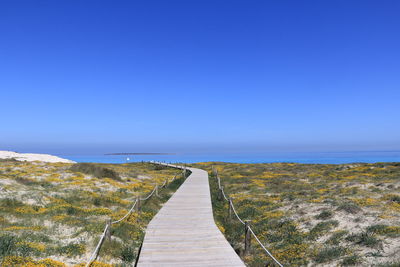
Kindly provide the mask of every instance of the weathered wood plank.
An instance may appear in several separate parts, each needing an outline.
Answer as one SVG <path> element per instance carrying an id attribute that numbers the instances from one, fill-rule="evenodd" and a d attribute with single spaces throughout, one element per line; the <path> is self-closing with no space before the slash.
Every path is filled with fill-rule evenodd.
<path id="1" fill-rule="evenodd" d="M 138 263 L 138 267 L 162 266 L 245 266 L 239 257 L 216 226 L 213 218 L 210 191 L 208 180 L 208 173 L 203 170 L 193 168 L 189 168 L 192 173 L 148 225 Z"/>

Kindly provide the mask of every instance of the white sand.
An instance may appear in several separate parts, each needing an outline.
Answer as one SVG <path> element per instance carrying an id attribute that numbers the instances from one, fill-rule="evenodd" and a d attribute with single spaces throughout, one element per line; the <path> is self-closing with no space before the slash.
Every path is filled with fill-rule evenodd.
<path id="1" fill-rule="evenodd" d="M 70 160 L 47 154 L 43 154 L 25 153 L 20 153 L 9 151 L 0 151 L 0 159 L 10 159 L 12 158 L 19 161 L 37 161 L 55 163 L 55 162 L 70 163 L 74 163 L 76 162 Z"/>

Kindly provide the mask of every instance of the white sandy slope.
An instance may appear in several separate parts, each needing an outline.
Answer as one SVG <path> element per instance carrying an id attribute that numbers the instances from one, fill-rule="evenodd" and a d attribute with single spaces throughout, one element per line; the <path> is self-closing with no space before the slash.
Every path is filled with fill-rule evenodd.
<path id="1" fill-rule="evenodd" d="M 20 153 L 9 151 L 0 151 L 0 159 L 9 159 L 14 158 L 15 160 L 22 161 L 37 161 L 55 163 L 55 162 L 70 163 L 74 163 L 76 162 L 70 160 L 47 154 L 43 154 L 25 153 Z"/>

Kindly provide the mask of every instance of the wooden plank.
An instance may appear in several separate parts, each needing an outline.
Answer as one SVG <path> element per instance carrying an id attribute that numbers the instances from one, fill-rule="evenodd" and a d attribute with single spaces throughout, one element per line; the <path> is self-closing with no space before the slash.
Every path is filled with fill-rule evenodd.
<path id="1" fill-rule="evenodd" d="M 188 168 L 192 173 L 152 220 L 149 224 L 146 231 L 144 241 L 138 263 L 138 267 L 162 266 L 245 266 L 218 228 L 215 224 L 213 216 L 209 184 L 208 181 L 208 173 L 203 170 L 192 168 Z"/>

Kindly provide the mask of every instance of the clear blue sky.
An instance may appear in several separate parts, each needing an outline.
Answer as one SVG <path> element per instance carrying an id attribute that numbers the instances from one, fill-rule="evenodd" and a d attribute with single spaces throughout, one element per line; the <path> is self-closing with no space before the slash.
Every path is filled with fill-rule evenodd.
<path id="1" fill-rule="evenodd" d="M 357 1 L 203 1 L 77 1 L 65 0 L 33 1 L 5 0 L 0 2 L 0 80 L 1 100 L 0 149 L 37 152 L 142 151 L 222 150 L 229 149 L 240 151 L 297 150 L 400 150 L 400 2 L 396 0 L 376 1 L 361 0 Z"/>

